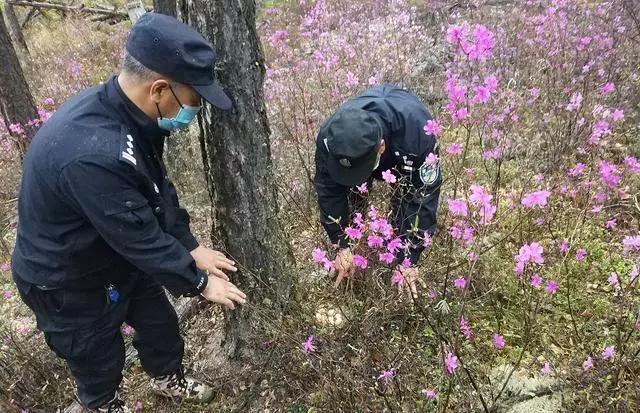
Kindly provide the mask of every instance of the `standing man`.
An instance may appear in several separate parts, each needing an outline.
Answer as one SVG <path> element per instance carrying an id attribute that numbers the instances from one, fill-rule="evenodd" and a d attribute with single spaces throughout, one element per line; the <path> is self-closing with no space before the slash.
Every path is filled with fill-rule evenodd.
<path id="1" fill-rule="evenodd" d="M 120 328 L 125 321 L 136 329 L 133 344 L 138 351 L 142 367 L 152 378 L 152 389 L 163 396 L 207 402 L 212 398 L 212 390 L 206 384 L 184 376 L 182 365 L 184 343 L 180 335 L 177 316 L 163 289 L 163 285 L 176 296 L 201 296 L 232 309 L 235 303 L 243 304 L 246 296 L 229 281 L 224 271 L 236 271 L 234 263 L 222 254 L 199 245 L 189 228 L 189 215 L 179 204 L 175 188 L 168 178 L 162 159 L 163 140 L 174 130 L 184 128 L 198 115 L 202 98 L 220 109 L 230 109 L 231 102 L 214 80 L 215 53 L 210 44 L 196 31 L 172 17 L 146 13 L 133 27 L 127 40 L 122 72 L 104 84 L 83 91 L 65 103 L 37 133 L 26 154 L 19 204 L 19 225 L 13 259 L 13 275 L 22 299 L 32 310 L 50 348 L 66 361 L 75 379 L 79 400 L 92 412 L 129 412 L 117 395 L 126 351 Z"/>
<path id="2" fill-rule="evenodd" d="M 394 212 L 393 225 L 410 247 L 397 253 L 396 260 L 399 265 L 406 257 L 412 266 L 397 265 L 404 278 L 407 291 L 417 297 L 416 283 L 419 274 L 415 266 L 424 248 L 422 238 L 432 236 L 436 227 L 436 216 L 442 178 L 438 158 L 438 144 L 434 136 L 425 134 L 424 127 L 432 116 L 418 98 L 406 90 L 390 85 L 383 85 L 368 90 L 359 96 L 346 102 L 322 124 L 317 138 L 315 159 L 316 165 L 315 183 L 319 204 L 321 221 L 332 243 L 340 246 L 334 263 L 337 274 L 336 286 L 355 270 L 353 256 L 343 230 L 350 225 L 352 209 L 362 209 L 364 198 L 352 188 L 363 183 L 371 183 L 373 179 L 382 179 L 382 172 L 390 170 L 398 180 L 397 189 L 392 200 Z"/>

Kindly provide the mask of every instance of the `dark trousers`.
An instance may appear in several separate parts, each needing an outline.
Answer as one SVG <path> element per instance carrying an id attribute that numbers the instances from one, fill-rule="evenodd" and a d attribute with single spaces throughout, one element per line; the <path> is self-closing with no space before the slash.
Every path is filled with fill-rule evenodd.
<path id="1" fill-rule="evenodd" d="M 137 350 L 143 369 L 152 377 L 169 374 L 180 368 L 184 351 L 184 344 L 180 334 L 177 316 L 162 287 L 149 276 L 137 273 L 124 285 L 116 286 L 121 295 L 117 302 L 108 302 L 105 289 L 88 291 L 66 290 L 41 290 L 33 286 L 27 289 L 18 287 L 23 300 L 35 313 L 39 327 L 43 330 L 47 344 L 58 356 L 65 359 L 76 381 L 78 396 L 83 404 L 92 409 L 102 406 L 113 398 L 121 382 L 125 356 L 125 348 L 120 326 L 125 321 L 135 329 L 133 344 Z M 87 322 L 87 317 L 93 317 L 93 322 Z M 73 329 L 74 319 L 78 323 Z"/>

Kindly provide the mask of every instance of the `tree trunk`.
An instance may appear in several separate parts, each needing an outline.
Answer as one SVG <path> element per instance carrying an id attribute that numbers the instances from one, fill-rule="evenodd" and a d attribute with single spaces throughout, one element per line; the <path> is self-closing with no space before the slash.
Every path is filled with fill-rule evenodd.
<path id="1" fill-rule="evenodd" d="M 176 0 L 153 0 L 154 10 L 157 13 L 168 15 L 176 17 L 177 13 L 176 12 Z"/>
<path id="2" fill-rule="evenodd" d="M 23 50 L 24 52 L 28 54 L 29 50 L 25 39 L 23 35 L 21 26 L 16 15 L 12 4 L 8 3 L 5 3 L 5 12 L 9 25 L 12 37 L 15 43 L 19 45 Z"/>
<path id="3" fill-rule="evenodd" d="M 20 154 L 23 155 L 29 142 L 35 133 L 36 129 L 27 125 L 29 121 L 38 117 L 37 109 L 23 74 L 19 61 L 3 20 L 2 12 L 0 10 L 0 61 L 2 65 L 0 72 L 0 115 Z M 9 130 L 10 124 L 21 124 L 24 129 L 24 134 Z"/>
<path id="4" fill-rule="evenodd" d="M 248 342 L 252 339 L 250 333 L 260 313 L 274 310 L 276 315 L 287 302 L 292 285 L 293 256 L 278 220 L 278 206 L 270 151 L 269 130 L 263 95 L 264 65 L 261 47 L 255 24 L 255 0 L 179 0 L 178 14 L 181 19 L 196 28 L 214 45 L 218 57 L 217 78 L 232 99 L 233 107 L 229 112 L 207 107 L 199 118 L 204 167 L 213 208 L 213 236 L 215 244 L 222 247 L 239 265 L 239 272 L 233 279 L 248 295 L 248 305 L 239 310 L 227 313 L 227 333 L 225 345 L 230 356 L 251 354 Z"/>

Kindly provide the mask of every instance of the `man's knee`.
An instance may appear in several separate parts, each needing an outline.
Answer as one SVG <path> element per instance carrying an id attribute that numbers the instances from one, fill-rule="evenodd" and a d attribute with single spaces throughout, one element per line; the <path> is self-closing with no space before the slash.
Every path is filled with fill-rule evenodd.
<path id="1" fill-rule="evenodd" d="M 72 331 L 56 332 L 45 332 L 45 339 L 49 347 L 60 357 L 65 359 L 76 382 L 79 399 L 90 408 L 100 406 L 110 400 L 114 395 L 122 379 L 122 371 L 125 359 L 125 351 L 123 339 L 118 328 L 97 328 L 93 326 Z"/>
<path id="2" fill-rule="evenodd" d="M 45 340 L 49 347 L 60 357 L 65 359 L 71 363 L 87 366 L 97 365 L 116 366 L 124 363 L 125 352 L 123 339 L 118 328 L 105 328 L 103 329 L 91 327 L 84 327 L 77 330 L 57 332 L 44 332 Z"/>

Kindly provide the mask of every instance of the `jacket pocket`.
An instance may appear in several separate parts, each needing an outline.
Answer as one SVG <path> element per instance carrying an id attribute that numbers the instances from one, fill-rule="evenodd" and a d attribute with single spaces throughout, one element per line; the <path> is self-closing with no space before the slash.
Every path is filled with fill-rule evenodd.
<path id="1" fill-rule="evenodd" d="M 141 210 L 149 204 L 148 200 L 142 196 L 143 195 L 136 190 L 127 190 L 114 194 L 103 195 L 99 198 L 103 206 L 103 210 L 104 214 L 107 219 L 114 218 L 117 216 L 122 220 L 142 226 L 144 223 L 143 215 Z"/>
<path id="2" fill-rule="evenodd" d="M 100 199 L 104 206 L 104 215 L 109 216 L 142 208 L 148 204 L 148 200 L 142 196 L 137 190 L 126 190 L 116 194 L 102 195 Z"/>

